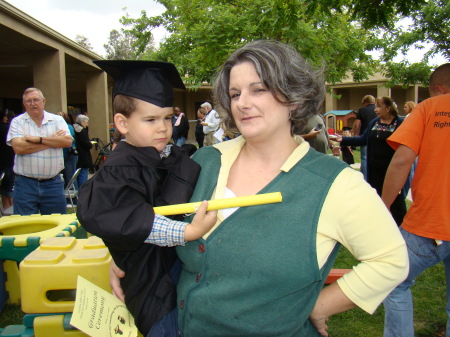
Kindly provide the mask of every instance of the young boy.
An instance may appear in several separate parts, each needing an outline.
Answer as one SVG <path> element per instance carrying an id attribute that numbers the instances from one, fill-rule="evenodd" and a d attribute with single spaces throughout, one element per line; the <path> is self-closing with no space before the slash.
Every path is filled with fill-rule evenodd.
<path id="1" fill-rule="evenodd" d="M 341 149 L 342 157 L 343 161 L 350 165 L 355 163 L 354 160 L 352 149 L 350 146 L 341 146 L 340 149 Z M 343 131 L 342 136 L 345 137 L 351 137 L 351 128 L 349 127 L 343 127 Z"/>
<path id="2" fill-rule="evenodd" d="M 173 220 L 154 214 L 153 207 L 188 202 L 201 168 L 176 146 L 167 145 L 172 136 L 173 88 L 186 89 L 174 65 L 169 63 L 142 61 L 94 61 L 98 65 L 115 79 L 114 90 L 114 124 L 126 140 L 119 143 L 94 177 L 86 182 L 80 190 L 77 214 L 79 221 L 87 231 L 102 238 L 109 249 L 116 265 L 126 273 L 120 282 L 125 294 L 125 303 L 135 319 L 137 327 L 144 336 L 177 336 L 176 287 L 180 269 L 180 264 L 173 246 L 197 239 L 207 232 L 216 221 L 216 212 L 206 212 L 207 203 L 203 202 L 191 224 Z"/>

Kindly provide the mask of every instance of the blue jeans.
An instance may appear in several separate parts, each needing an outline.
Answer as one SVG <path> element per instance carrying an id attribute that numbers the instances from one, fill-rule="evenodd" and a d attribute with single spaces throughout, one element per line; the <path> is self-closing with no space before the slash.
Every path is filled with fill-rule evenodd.
<path id="1" fill-rule="evenodd" d="M 360 158 L 361 162 L 360 171 L 363 175 L 365 180 L 367 181 L 367 146 L 360 146 Z"/>
<path id="2" fill-rule="evenodd" d="M 186 140 L 186 137 L 180 137 L 175 140 L 175 144 L 180 147 L 185 144 Z"/>
<path id="3" fill-rule="evenodd" d="M 396 287 L 384 301 L 385 313 L 384 337 L 414 337 L 413 308 L 412 293 L 410 287 L 416 282 L 413 280 L 428 268 L 435 265 L 441 261 L 443 261 L 445 268 L 447 291 L 446 293 L 447 301 L 446 309 L 447 315 L 450 319 L 450 241 L 444 241 L 437 247 L 434 240 L 412 234 L 401 228 L 399 228 L 407 244 L 410 267 L 408 277 L 400 285 Z M 446 336 L 450 336 L 450 324 L 448 319 L 446 330 Z"/>
<path id="4" fill-rule="evenodd" d="M 37 214 L 47 215 L 56 213 L 65 214 L 67 205 L 64 190 L 64 182 L 59 173 L 52 179 L 48 181 L 42 182 L 29 178 L 20 175 L 16 175 L 13 195 L 14 199 L 13 202 L 14 214 L 26 215 Z"/>
<path id="5" fill-rule="evenodd" d="M 71 153 L 68 153 L 64 158 L 64 169 L 62 173 L 63 173 L 64 183 L 64 187 L 67 187 L 67 184 L 72 177 L 76 170 L 77 160 L 78 162 L 78 156 Z"/>
<path id="6" fill-rule="evenodd" d="M 152 327 L 146 337 L 179 337 L 180 335 L 178 325 L 178 320 L 177 307 L 170 312 L 170 313 L 166 315 L 154 325 Z"/>
<path id="7" fill-rule="evenodd" d="M 88 168 L 81 168 L 81 170 L 77 178 L 77 187 L 79 188 L 87 181 L 88 177 Z"/>

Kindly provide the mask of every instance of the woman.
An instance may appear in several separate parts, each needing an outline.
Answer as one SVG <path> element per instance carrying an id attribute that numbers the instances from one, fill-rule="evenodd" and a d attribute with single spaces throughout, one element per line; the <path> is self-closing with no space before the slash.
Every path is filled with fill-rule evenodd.
<path id="1" fill-rule="evenodd" d="M 329 316 L 353 308 L 356 304 L 371 313 L 389 293 L 407 274 L 407 258 L 404 242 L 391 216 L 374 191 L 363 180 L 362 176 L 340 161 L 312 150 L 307 142 L 294 135 L 312 115 L 319 113 L 325 92 L 324 79 L 292 48 L 279 42 L 269 41 L 255 41 L 237 50 L 226 62 L 218 75 L 214 88 L 216 104 L 223 114 L 228 129 L 237 128 L 242 136 L 235 139 L 198 150 L 193 157 L 202 167 L 200 175 L 192 200 L 215 199 L 279 191 L 283 194 L 283 203 L 219 211 L 217 224 L 202 239 L 188 243 L 176 251 L 184 264 L 177 291 L 179 321 L 181 336 L 327 336 L 326 322 Z M 324 282 L 337 254 L 341 242 L 362 262 L 335 283 L 323 288 Z M 124 275 L 113 266 L 111 280 L 115 293 L 121 295 L 115 275 Z"/>
<path id="2" fill-rule="evenodd" d="M 0 185 L 0 192 L 2 203 L 2 210 L 6 210 L 10 208 L 13 204 L 13 191 L 15 175 L 13 170 L 15 154 L 12 147 L 7 145 L 6 141 L 11 121 L 15 116 L 13 111 L 12 111 L 6 109 L 2 111 L 0 125 L 0 176 L 3 172 L 5 174 L 3 178 Z"/>
<path id="3" fill-rule="evenodd" d="M 174 107 L 174 114 L 172 118 L 173 120 L 173 136 L 172 134 L 173 141 L 177 146 L 182 147 L 185 143 L 187 139 L 189 131 L 190 125 L 189 127 L 189 122 L 185 114 L 181 111 L 179 107 Z"/>
<path id="4" fill-rule="evenodd" d="M 75 136 L 75 132 L 74 130 L 72 116 L 65 112 L 58 112 L 57 114 L 63 117 L 67 124 L 71 135 L 73 139 L 72 146 L 63 149 L 64 163 L 63 177 L 64 181 L 64 187 L 66 188 L 68 183 L 72 177 L 76 170 L 78 158 L 78 153 L 76 149 Z"/>
<path id="5" fill-rule="evenodd" d="M 404 195 L 408 195 L 412 182 L 417 164 L 417 157 L 411 168 L 407 181 L 406 180 L 403 190 Z M 412 112 L 416 105 L 417 104 L 412 101 L 409 101 L 405 102 L 404 107 L 403 109 L 405 114 L 405 118 L 408 117 L 411 112 Z"/>
<path id="6" fill-rule="evenodd" d="M 416 104 L 412 101 L 409 101 L 405 102 L 405 103 L 403 108 L 405 116 L 408 116 L 412 111 L 415 108 Z"/>
<path id="7" fill-rule="evenodd" d="M 341 143 L 341 146 L 354 146 L 367 145 L 367 180 L 370 185 L 375 188 L 379 196 L 381 196 L 386 171 L 395 152 L 387 143 L 386 140 L 403 122 L 403 118 L 399 117 L 396 105 L 390 97 L 380 97 L 376 99 L 376 104 L 375 111 L 378 117 L 371 121 L 362 135 L 357 137 L 346 137 L 338 136 L 336 140 Z M 397 197 L 391 207 L 390 211 L 398 226 L 400 226 L 406 213 L 405 193 L 401 193 Z"/>
<path id="8" fill-rule="evenodd" d="M 89 169 L 93 167 L 93 164 L 91 155 L 90 150 L 93 146 L 90 140 L 88 133 L 88 125 L 89 117 L 81 114 L 76 117 L 76 122 L 74 125 L 76 145 L 78 153 L 78 159 L 77 168 L 81 168 L 80 174 L 78 176 L 77 180 L 78 188 L 80 188 L 84 182 L 88 179 L 88 173 Z"/>
<path id="9" fill-rule="evenodd" d="M 206 110 L 203 108 L 199 108 L 197 112 L 197 118 L 198 116 L 195 132 L 195 137 L 198 144 L 198 148 L 202 148 L 203 146 L 205 135 L 203 132 L 203 126 L 201 123 L 205 121 Z"/>

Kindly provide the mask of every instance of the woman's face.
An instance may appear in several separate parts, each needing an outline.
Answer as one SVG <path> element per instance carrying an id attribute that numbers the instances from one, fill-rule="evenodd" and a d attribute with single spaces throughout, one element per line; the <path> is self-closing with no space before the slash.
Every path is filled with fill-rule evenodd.
<path id="1" fill-rule="evenodd" d="M 405 104 L 403 108 L 405 114 L 409 114 L 411 111 L 410 107 L 406 104 Z"/>
<path id="2" fill-rule="evenodd" d="M 375 108 L 375 112 L 379 118 L 380 117 L 382 119 L 388 119 L 390 116 L 390 108 L 385 106 L 386 105 L 382 102 L 377 101 L 376 104 Z"/>
<path id="3" fill-rule="evenodd" d="M 257 73 L 253 64 L 249 62 L 246 62 L 235 65 L 231 70 L 230 75 L 229 93 L 231 101 L 231 113 L 240 132 L 247 140 L 266 140 L 270 138 L 278 137 L 283 134 L 290 134 L 291 123 L 289 119 L 289 112 L 292 107 L 284 105 L 277 101 L 269 89 L 265 87 Z"/>

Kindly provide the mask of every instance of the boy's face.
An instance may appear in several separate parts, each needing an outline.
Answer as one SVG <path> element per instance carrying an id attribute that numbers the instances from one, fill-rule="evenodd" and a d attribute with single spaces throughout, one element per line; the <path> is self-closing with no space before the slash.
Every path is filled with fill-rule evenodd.
<path id="1" fill-rule="evenodd" d="M 343 131 L 342 135 L 345 137 L 347 137 L 351 136 L 351 132 L 347 130 Z"/>
<path id="2" fill-rule="evenodd" d="M 116 126 L 122 134 L 124 134 L 128 143 L 137 147 L 147 147 L 152 146 L 156 148 L 159 152 L 163 150 L 170 140 L 172 136 L 172 126 L 171 122 L 173 114 L 173 108 L 171 107 L 162 108 L 147 102 L 137 99 L 136 109 L 128 118 L 120 114 L 116 114 L 114 119 Z"/>

